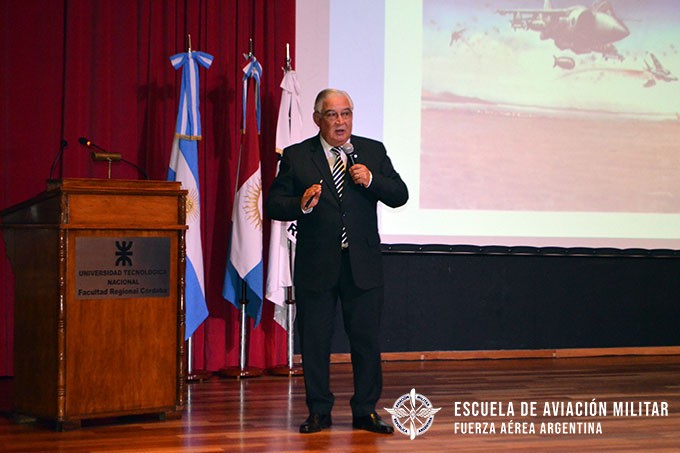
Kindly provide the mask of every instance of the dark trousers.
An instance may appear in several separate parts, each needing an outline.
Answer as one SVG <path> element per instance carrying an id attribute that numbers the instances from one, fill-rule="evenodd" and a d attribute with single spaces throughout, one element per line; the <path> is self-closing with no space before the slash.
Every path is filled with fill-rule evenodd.
<path id="1" fill-rule="evenodd" d="M 343 251 L 341 271 L 339 280 L 336 286 L 326 291 L 318 292 L 296 289 L 297 315 L 298 330 L 301 348 L 306 394 L 306 401 L 310 413 L 330 414 L 334 403 L 334 397 L 330 389 L 330 354 L 337 300 L 341 301 L 344 328 L 350 343 L 354 385 L 354 394 L 350 401 L 353 417 L 364 416 L 374 411 L 382 390 L 382 373 L 380 351 L 379 330 L 384 294 L 383 286 L 365 290 L 356 287 L 352 279 L 348 253 Z"/>

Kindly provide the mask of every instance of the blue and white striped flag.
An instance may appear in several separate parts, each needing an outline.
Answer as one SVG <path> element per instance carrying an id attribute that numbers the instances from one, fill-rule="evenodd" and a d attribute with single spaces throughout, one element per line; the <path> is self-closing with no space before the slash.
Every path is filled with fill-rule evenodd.
<path id="1" fill-rule="evenodd" d="M 172 56 L 170 60 L 175 69 L 183 68 L 178 114 L 175 135 L 173 142 L 168 174 L 168 181 L 180 181 L 182 188 L 188 191 L 186 211 L 186 220 L 188 227 L 185 240 L 186 250 L 185 292 L 186 322 L 185 339 L 189 338 L 208 316 L 205 292 L 201 230 L 200 200 L 197 141 L 201 139 L 201 125 L 199 109 L 199 88 L 198 65 L 209 68 L 213 60 L 213 56 L 202 52 L 190 51 Z"/>

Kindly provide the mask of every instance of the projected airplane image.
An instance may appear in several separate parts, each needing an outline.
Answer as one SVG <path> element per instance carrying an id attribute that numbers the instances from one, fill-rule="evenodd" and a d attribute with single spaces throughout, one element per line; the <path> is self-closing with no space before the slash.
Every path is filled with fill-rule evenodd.
<path id="1" fill-rule="evenodd" d="M 451 33 L 451 36 L 449 44 L 450 46 L 455 42 L 461 40 L 465 31 L 464 27 L 463 29 L 457 30 Z"/>
<path id="2" fill-rule="evenodd" d="M 650 57 L 653 62 L 651 66 L 649 63 L 645 62 L 646 67 L 646 71 L 650 74 L 651 77 L 645 85 L 646 87 L 655 85 L 657 80 L 668 82 L 678 81 L 677 77 L 672 75 L 670 71 L 663 67 L 663 66 L 655 56 L 653 53 L 650 53 Z"/>
<path id="3" fill-rule="evenodd" d="M 623 58 L 612 44 L 625 38 L 631 33 L 623 22 L 618 18 L 608 1 L 597 1 L 590 7 L 579 5 L 566 8 L 553 8 L 551 0 L 545 0 L 543 9 L 503 9 L 496 11 L 502 15 L 512 15 L 511 25 L 514 30 L 520 29 L 536 31 L 540 33 L 540 39 L 545 40 L 551 39 L 560 50 L 570 50 L 577 54 L 598 52 L 607 57 Z"/>
<path id="4" fill-rule="evenodd" d="M 680 82 L 680 10 L 674 0 L 613 0 L 585 4 L 583 0 L 456 0 L 423 0 L 421 106 L 420 209 L 597 213 L 680 213 Z M 451 196 L 439 196 L 441 186 L 449 188 Z"/>

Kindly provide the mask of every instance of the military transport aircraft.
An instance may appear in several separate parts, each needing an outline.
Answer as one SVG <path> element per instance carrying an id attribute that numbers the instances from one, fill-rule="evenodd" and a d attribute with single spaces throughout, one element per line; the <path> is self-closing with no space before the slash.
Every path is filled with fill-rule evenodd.
<path id="1" fill-rule="evenodd" d="M 606 58 L 612 57 L 623 59 L 614 47 L 612 43 L 622 40 L 630 34 L 629 30 L 623 22 L 617 17 L 608 1 L 600 0 L 593 3 L 591 7 L 579 5 L 565 8 L 553 8 L 550 0 L 545 0 L 543 9 L 514 9 L 496 10 L 499 15 L 512 15 L 511 25 L 514 30 L 520 29 L 538 31 L 542 40 L 552 39 L 557 47 L 561 50 L 570 50 L 577 54 L 583 54 L 593 52 L 601 53 Z"/>

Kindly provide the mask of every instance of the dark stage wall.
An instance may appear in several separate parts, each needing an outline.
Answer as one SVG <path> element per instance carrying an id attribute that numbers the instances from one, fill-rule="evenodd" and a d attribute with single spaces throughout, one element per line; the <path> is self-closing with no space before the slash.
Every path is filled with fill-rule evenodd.
<path id="1" fill-rule="evenodd" d="M 674 251 L 631 251 L 582 249 L 578 250 L 554 249 L 514 250 L 501 247 L 455 247 L 431 246 L 424 247 L 394 246 L 385 251 L 386 295 L 383 323 L 383 352 L 390 352 L 635 347 L 680 345 L 680 299 L 678 289 L 680 258 Z M 349 352 L 340 323 L 337 323 L 333 352 Z"/>

